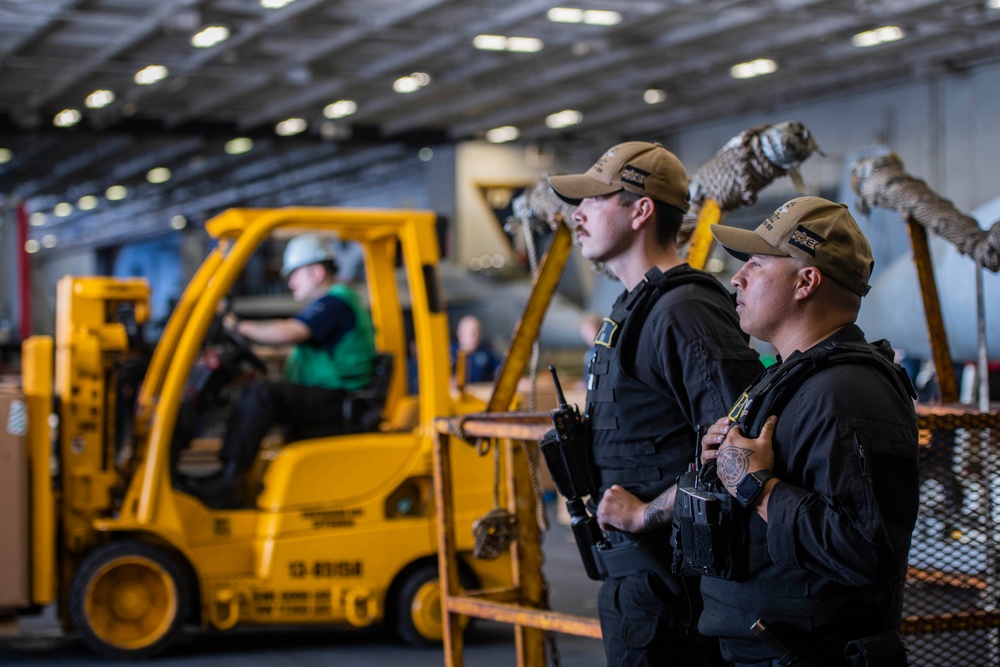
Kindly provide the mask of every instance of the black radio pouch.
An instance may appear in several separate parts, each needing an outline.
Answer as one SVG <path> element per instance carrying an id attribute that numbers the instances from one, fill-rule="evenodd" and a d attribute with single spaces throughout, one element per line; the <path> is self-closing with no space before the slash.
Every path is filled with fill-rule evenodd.
<path id="1" fill-rule="evenodd" d="M 909 664 L 906 655 L 906 650 L 899 633 L 894 630 L 888 630 L 872 636 L 848 642 L 845 648 L 845 656 L 848 667 L 905 667 Z"/>
<path id="2" fill-rule="evenodd" d="M 675 507 L 672 525 L 671 544 L 674 549 L 671 571 L 676 574 L 712 576 L 729 580 L 738 580 L 746 576 L 748 560 L 748 518 L 745 511 L 726 490 L 717 477 L 715 462 L 711 461 L 697 471 L 689 472 L 679 477 L 675 499 Z"/>

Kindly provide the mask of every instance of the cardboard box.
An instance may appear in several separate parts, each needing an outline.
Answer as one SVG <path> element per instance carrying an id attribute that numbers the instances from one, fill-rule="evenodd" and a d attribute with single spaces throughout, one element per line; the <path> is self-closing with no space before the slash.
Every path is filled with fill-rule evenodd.
<path id="1" fill-rule="evenodd" d="M 0 609 L 24 607 L 30 603 L 29 575 L 29 524 L 27 442 L 27 411 L 23 395 L 19 388 L 3 385 L 0 389 L 0 546 Z"/>

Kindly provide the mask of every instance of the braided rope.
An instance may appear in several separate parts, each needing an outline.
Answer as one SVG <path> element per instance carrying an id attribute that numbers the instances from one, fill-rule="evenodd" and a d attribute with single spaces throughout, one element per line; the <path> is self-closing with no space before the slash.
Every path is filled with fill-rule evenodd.
<path id="1" fill-rule="evenodd" d="M 685 217 L 678 235 L 678 246 L 688 241 L 696 226 L 701 208 L 706 198 L 715 201 L 724 212 L 755 204 L 760 191 L 778 177 L 789 174 L 799 191 L 804 190 L 797 166 L 814 152 L 822 153 L 809 130 L 799 122 L 788 121 L 780 123 L 754 126 L 734 137 L 692 177 L 690 186 L 692 205 Z"/>
<path id="2" fill-rule="evenodd" d="M 1000 220 L 988 230 L 982 230 L 975 219 L 958 211 L 952 202 L 936 194 L 925 182 L 906 173 L 901 159 L 894 153 L 883 156 L 857 160 L 851 165 L 852 186 L 859 198 L 858 203 L 863 212 L 878 207 L 896 211 L 905 220 L 912 220 L 953 244 L 959 252 L 972 258 L 995 273 L 1000 269 Z"/>

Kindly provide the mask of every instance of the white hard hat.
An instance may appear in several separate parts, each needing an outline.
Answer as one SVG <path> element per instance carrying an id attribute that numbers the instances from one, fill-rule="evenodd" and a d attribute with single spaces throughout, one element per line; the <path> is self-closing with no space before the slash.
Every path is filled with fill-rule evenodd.
<path id="1" fill-rule="evenodd" d="M 320 236 L 313 234 L 304 234 L 293 238 L 288 242 L 284 254 L 281 275 L 286 278 L 296 269 L 308 265 L 328 261 L 335 261 L 334 254 Z"/>

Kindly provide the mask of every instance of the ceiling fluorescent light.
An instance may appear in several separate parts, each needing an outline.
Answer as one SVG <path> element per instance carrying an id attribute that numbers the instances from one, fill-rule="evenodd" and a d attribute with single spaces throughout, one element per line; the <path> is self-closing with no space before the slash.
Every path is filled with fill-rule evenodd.
<path id="1" fill-rule="evenodd" d="M 324 117 L 331 119 L 337 119 L 352 115 L 357 111 L 357 104 L 352 100 L 340 100 L 326 106 L 323 111 Z"/>
<path id="2" fill-rule="evenodd" d="M 94 210 L 98 205 L 97 197 L 93 195 L 85 195 L 78 200 L 77 204 L 77 208 L 84 211 Z"/>
<path id="3" fill-rule="evenodd" d="M 290 4 L 296 0 L 260 0 L 260 4 L 262 8 L 269 9 L 279 9 L 284 7 Z"/>
<path id="4" fill-rule="evenodd" d="M 410 76 L 405 76 L 397 79 L 393 84 L 393 88 L 397 93 L 405 94 L 414 92 L 420 88 L 420 86 L 414 78 Z"/>
<path id="5" fill-rule="evenodd" d="M 113 185 L 106 189 L 105 194 L 106 199 L 113 201 L 117 201 L 125 199 L 127 196 L 128 192 L 126 187 L 121 185 Z"/>
<path id="6" fill-rule="evenodd" d="M 502 143 L 515 140 L 521 135 L 517 127 L 507 125 L 491 129 L 485 133 L 485 139 L 491 143 Z"/>
<path id="7" fill-rule="evenodd" d="M 88 108 L 95 109 L 104 108 L 113 103 L 116 98 L 112 91 L 104 89 L 98 89 L 89 94 L 85 100 L 85 104 Z"/>
<path id="8" fill-rule="evenodd" d="M 168 76 L 169 70 L 164 65 L 150 65 L 136 72 L 134 76 L 134 81 L 140 85 L 152 85 L 162 80 Z"/>
<path id="9" fill-rule="evenodd" d="M 763 58 L 737 64 L 732 67 L 730 71 L 732 77 L 738 79 L 749 79 L 773 73 L 777 70 L 777 64 L 771 59 Z"/>
<path id="10" fill-rule="evenodd" d="M 275 128 L 275 132 L 281 136 L 292 136 L 301 133 L 307 129 L 307 123 L 305 119 L 299 118 L 289 118 L 278 123 Z"/>
<path id="11" fill-rule="evenodd" d="M 71 203 L 65 202 L 60 202 L 55 205 L 53 209 L 53 214 L 57 217 L 64 218 L 62 217 L 67 217 L 73 213 L 73 207 Z"/>
<path id="12" fill-rule="evenodd" d="M 501 35 L 489 35 L 484 34 L 476 36 L 473 40 L 473 45 L 480 50 L 505 51 L 531 53 L 541 51 L 544 46 L 542 39 L 531 37 L 509 37 Z"/>
<path id="13" fill-rule="evenodd" d="M 643 98 L 644 102 L 650 105 L 658 104 L 664 102 L 667 98 L 667 94 L 665 90 L 652 88 L 646 90 L 643 94 Z"/>
<path id="14" fill-rule="evenodd" d="M 593 9 L 585 10 L 577 8 L 559 7 L 554 7 L 547 12 L 547 18 L 553 22 L 577 24 L 581 23 L 598 26 L 612 26 L 621 23 L 623 17 L 619 12 L 610 10 L 599 10 Z"/>
<path id="15" fill-rule="evenodd" d="M 13 153 L 10 149 L 6 148 L 0 148 L 0 164 L 3 164 L 9 162 L 13 159 Z"/>
<path id="16" fill-rule="evenodd" d="M 152 169 L 147 172 L 147 181 L 153 184 L 157 184 L 166 182 L 170 180 L 172 176 L 172 173 L 170 169 L 165 167 L 158 167 Z"/>
<path id="17" fill-rule="evenodd" d="M 852 42 L 854 46 L 861 48 L 874 46 L 903 39 L 906 36 L 902 29 L 896 26 L 883 26 L 876 29 L 855 34 L 852 38 Z"/>
<path id="18" fill-rule="evenodd" d="M 224 151 L 228 154 L 235 155 L 246 153 L 253 149 L 253 143 L 252 139 L 245 137 L 238 137 L 227 142 L 224 147 Z"/>
<path id="19" fill-rule="evenodd" d="M 474 37 L 473 42 L 474 47 L 481 50 L 488 50 L 501 51 L 507 49 L 507 37 L 500 35 L 481 34 Z"/>
<path id="20" fill-rule="evenodd" d="M 430 81 L 430 75 L 422 72 L 415 72 L 408 76 L 401 77 L 394 82 L 393 87 L 396 92 L 404 94 L 413 92 L 427 85 Z"/>
<path id="21" fill-rule="evenodd" d="M 545 121 L 547 126 L 553 129 L 559 129 L 577 124 L 582 121 L 582 115 L 579 111 L 573 110 L 564 110 L 548 116 Z"/>
<path id="22" fill-rule="evenodd" d="M 228 39 L 230 35 L 230 31 L 226 26 L 207 26 L 199 32 L 192 36 L 191 41 L 192 46 L 199 48 L 209 48 L 218 44 Z"/>
<path id="23" fill-rule="evenodd" d="M 589 25 L 612 26 L 621 23 L 622 17 L 620 13 L 616 11 L 604 10 L 585 10 L 582 15 L 582 22 Z"/>
<path id="24" fill-rule="evenodd" d="M 580 23 L 583 21 L 584 11 L 576 8 L 559 7 L 555 7 L 548 10 L 547 15 L 548 19 L 553 22 L 566 23 Z"/>
<path id="25" fill-rule="evenodd" d="M 543 40 L 533 37 L 509 37 L 506 41 L 506 50 L 513 52 L 533 53 L 541 51 L 544 45 Z"/>
<path id="26" fill-rule="evenodd" d="M 79 123 L 82 118 L 82 115 L 79 110 L 70 108 L 71 109 L 64 109 L 54 116 L 53 123 L 56 127 L 71 127 Z"/>

